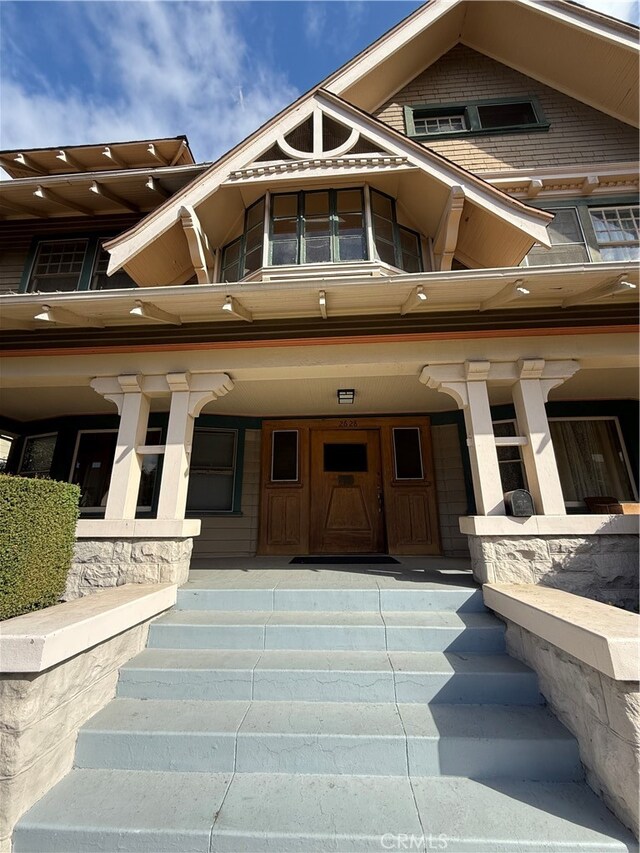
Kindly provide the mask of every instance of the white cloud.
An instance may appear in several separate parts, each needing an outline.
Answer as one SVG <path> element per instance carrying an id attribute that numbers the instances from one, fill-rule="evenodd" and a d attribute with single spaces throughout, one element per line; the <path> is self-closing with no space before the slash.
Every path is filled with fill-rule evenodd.
<path id="1" fill-rule="evenodd" d="M 82 51 L 88 78 L 73 85 L 55 85 L 40 76 L 25 84 L 18 60 L 3 81 L 0 138 L 2 148 L 46 146 L 157 137 L 187 133 L 198 159 L 213 159 L 236 143 L 297 96 L 294 88 L 277 70 L 260 63 L 247 43 L 230 3 L 126 2 L 73 4 L 73 14 L 62 15 L 61 22 L 72 24 L 67 36 L 70 50 Z M 5 38 L 12 38 L 5 21 Z"/>
<path id="2" fill-rule="evenodd" d="M 623 21 L 629 22 L 637 25 L 640 21 L 640 6 L 637 0 L 581 0 L 582 4 L 592 9 Z"/>

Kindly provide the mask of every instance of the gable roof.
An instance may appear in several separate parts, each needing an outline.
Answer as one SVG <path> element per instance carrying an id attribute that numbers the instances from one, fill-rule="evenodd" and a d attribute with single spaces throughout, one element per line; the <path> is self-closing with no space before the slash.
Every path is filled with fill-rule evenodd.
<path id="1" fill-rule="evenodd" d="M 465 215 L 460 226 L 460 256 L 476 266 L 504 266 L 519 262 L 534 242 L 548 243 L 546 227 L 552 215 L 512 198 L 446 158 L 412 140 L 334 94 L 318 89 L 297 101 L 213 164 L 202 174 L 134 227 L 104 245 L 111 254 L 110 273 L 124 267 L 139 284 L 160 283 L 154 279 L 147 250 L 165 235 L 174 255 L 184 243 L 180 222 L 181 208 L 192 209 L 197 215 L 220 189 L 242 178 L 243 171 L 276 143 L 318 111 L 333 121 L 352 129 L 374 146 L 373 150 L 395 155 L 396 168 L 413 169 L 424 182 L 425 198 L 442 215 L 452 192 L 464 193 Z M 298 170 L 317 163 L 326 165 L 331 162 L 322 154 L 320 158 L 307 154 L 304 159 L 283 163 L 275 174 L 267 168 L 251 170 L 254 182 L 272 183 L 288 170 Z M 358 166 L 360 161 L 347 153 L 350 164 Z M 361 171 L 376 170 L 364 162 Z"/>
<path id="2" fill-rule="evenodd" d="M 324 80 L 321 86 L 370 112 L 374 110 L 459 42 L 630 125 L 638 126 L 638 28 L 566 0 L 501 0 L 430 0 L 371 45 Z"/>

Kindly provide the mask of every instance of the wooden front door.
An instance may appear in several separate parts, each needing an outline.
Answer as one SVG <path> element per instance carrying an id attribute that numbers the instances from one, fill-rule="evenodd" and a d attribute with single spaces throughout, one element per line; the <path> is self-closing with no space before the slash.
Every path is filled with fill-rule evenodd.
<path id="1" fill-rule="evenodd" d="M 311 430 L 311 473 L 310 552 L 321 554 L 362 553 L 378 553 L 384 549 L 384 529 L 382 499 L 382 478 L 379 429 L 351 430 L 316 430 Z"/>

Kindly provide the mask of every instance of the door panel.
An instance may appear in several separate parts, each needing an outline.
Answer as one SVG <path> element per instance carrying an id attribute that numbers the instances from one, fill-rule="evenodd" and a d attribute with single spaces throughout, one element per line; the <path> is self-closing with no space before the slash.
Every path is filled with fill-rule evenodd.
<path id="1" fill-rule="evenodd" d="M 381 503 L 381 468 L 379 434 L 378 430 L 311 430 L 311 476 L 312 482 L 310 524 L 310 548 L 312 553 L 376 553 L 383 549 L 383 519 Z"/>
<path id="2" fill-rule="evenodd" d="M 302 425 L 273 423 L 263 425 L 262 436 L 262 481 L 260 511 L 260 525 L 258 553 L 268 555 L 292 555 L 308 553 L 309 474 L 308 465 L 308 428 Z M 274 465 L 274 448 L 276 448 L 276 464 Z M 298 441 L 292 441 L 295 433 Z"/>

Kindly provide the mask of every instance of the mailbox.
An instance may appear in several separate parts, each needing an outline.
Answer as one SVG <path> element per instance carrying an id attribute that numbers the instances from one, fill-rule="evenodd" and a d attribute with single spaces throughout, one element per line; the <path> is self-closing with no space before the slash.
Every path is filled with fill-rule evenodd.
<path id="1" fill-rule="evenodd" d="M 504 493 L 504 498 L 507 516 L 522 517 L 528 517 L 534 515 L 534 508 L 533 499 L 530 493 L 524 489 L 517 489 Z"/>

